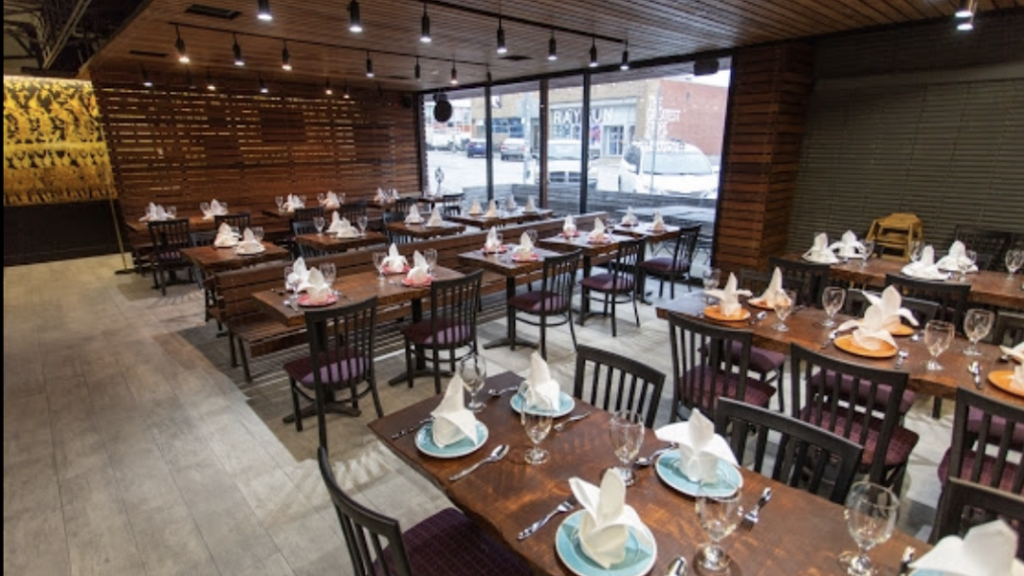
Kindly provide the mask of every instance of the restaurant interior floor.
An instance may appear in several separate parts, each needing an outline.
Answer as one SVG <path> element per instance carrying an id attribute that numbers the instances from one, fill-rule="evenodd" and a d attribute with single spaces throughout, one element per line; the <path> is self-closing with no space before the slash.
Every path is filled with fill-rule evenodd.
<path id="1" fill-rule="evenodd" d="M 202 294 L 191 284 L 172 286 L 166 298 L 150 288 L 150 280 L 136 275 L 113 275 L 122 262 L 116 256 L 4 268 L 4 569 L 23 576 L 213 574 L 234 575 L 351 574 L 341 533 L 317 470 L 315 419 L 300 434 L 280 420 L 291 408 L 281 362 L 302 351 L 260 358 L 254 364 L 255 382 L 246 384 L 239 369 L 229 368 L 227 342 L 202 320 Z M 441 493 L 387 451 L 368 431 L 372 409 L 359 418 L 328 416 L 331 453 L 341 485 L 373 507 L 400 519 L 405 528 L 449 504 Z M 904 491 L 900 528 L 926 540 L 939 493 L 935 468 L 949 442 L 953 403 L 947 401 L 940 421 L 929 418 L 930 398 L 920 398 L 906 422 L 921 435 Z M 578 331 L 579 341 L 641 358 L 670 375 L 666 324 L 656 318 L 653 306 L 641 306 L 642 328 L 634 327 L 628 308 L 622 307 L 618 339 L 611 339 L 607 320 L 594 318 Z M 574 357 L 565 327 L 550 330 L 549 357 L 558 381 L 570 391 Z M 431 383 L 424 378 L 413 388 L 380 386 L 386 413 L 433 395 Z M 529 370 L 529 349 L 485 351 L 491 372 Z M 377 361 L 380 383 L 403 370 L 404 359 L 397 353 Z M 481 325 L 480 338 L 484 343 L 504 333 L 504 320 Z M 681 498 L 679 514 L 693 514 L 692 504 Z M 668 422 L 668 399 L 661 407 L 659 423 Z M 505 400 L 490 400 L 489 410 L 504 409 Z"/>

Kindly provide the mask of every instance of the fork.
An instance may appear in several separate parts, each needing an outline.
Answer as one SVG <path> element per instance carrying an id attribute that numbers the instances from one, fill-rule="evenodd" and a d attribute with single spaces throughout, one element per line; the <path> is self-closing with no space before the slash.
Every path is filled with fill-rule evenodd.
<path id="1" fill-rule="evenodd" d="M 752 530 L 759 520 L 759 511 L 771 498 L 772 494 L 772 490 L 770 487 L 766 487 L 761 496 L 753 508 L 745 514 L 741 523 L 741 527 L 746 531 Z"/>
<path id="2" fill-rule="evenodd" d="M 576 501 L 575 497 L 571 496 L 567 500 L 559 504 L 557 507 L 542 518 L 528 527 L 518 534 L 517 539 L 521 541 L 529 537 L 551 520 L 555 515 L 567 512 L 573 509 L 576 505 Z"/>
<path id="3" fill-rule="evenodd" d="M 821 344 L 820 348 L 823 350 L 831 346 L 833 342 L 836 338 L 838 334 L 838 331 L 834 330 L 829 333 L 829 334 L 826 340 Z"/>

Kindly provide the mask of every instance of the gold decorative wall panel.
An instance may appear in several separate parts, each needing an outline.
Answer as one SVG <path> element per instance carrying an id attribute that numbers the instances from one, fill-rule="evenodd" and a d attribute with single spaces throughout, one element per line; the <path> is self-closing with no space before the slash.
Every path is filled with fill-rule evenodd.
<path id="1" fill-rule="evenodd" d="M 110 163 L 99 120 L 99 112 L 91 83 L 84 81 L 4 76 L 4 206 L 14 206 L 65 203 L 105 199 L 114 192 L 110 175 Z"/>

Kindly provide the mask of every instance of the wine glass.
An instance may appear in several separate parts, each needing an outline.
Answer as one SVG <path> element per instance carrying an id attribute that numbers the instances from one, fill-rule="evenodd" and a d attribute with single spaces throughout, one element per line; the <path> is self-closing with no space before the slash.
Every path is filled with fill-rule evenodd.
<path id="1" fill-rule="evenodd" d="M 265 236 L 265 229 L 261 226 L 255 226 L 251 228 L 254 237 L 258 242 L 262 242 Z"/>
<path id="2" fill-rule="evenodd" d="M 528 229 L 526 232 L 527 236 L 530 240 L 532 245 L 535 246 L 537 245 L 538 237 L 538 233 L 536 229 Z"/>
<path id="3" fill-rule="evenodd" d="M 177 209 L 176 206 L 168 206 L 165 211 L 169 218 L 172 219 L 176 218 L 177 213 Z"/>
<path id="4" fill-rule="evenodd" d="M 223 215 L 229 213 L 228 203 L 226 202 L 220 202 L 220 210 L 219 214 Z"/>
<path id="5" fill-rule="evenodd" d="M 909 244 L 909 257 L 911 262 L 915 263 L 920 260 L 923 247 L 923 242 L 919 240 L 912 240 Z"/>
<path id="6" fill-rule="evenodd" d="M 322 193 L 317 193 L 317 199 L 319 204 L 323 205 L 326 199 L 326 195 L 325 194 L 321 192 Z"/>
<path id="7" fill-rule="evenodd" d="M 276 196 L 275 198 L 275 202 L 277 206 L 279 212 L 283 211 L 284 200 L 284 196 Z"/>
<path id="8" fill-rule="evenodd" d="M 359 215 L 357 218 L 357 225 L 360 231 L 360 236 L 366 236 L 366 230 L 368 223 L 368 219 L 366 215 Z"/>
<path id="9" fill-rule="evenodd" d="M 710 268 L 705 270 L 702 276 L 704 289 L 706 291 L 717 288 L 721 277 L 721 270 L 717 268 Z M 710 297 L 704 297 L 708 304 L 712 303 Z"/>
<path id="10" fill-rule="evenodd" d="M 294 272 L 294 268 L 291 266 L 284 267 L 285 285 L 286 291 L 291 292 L 291 297 L 286 302 L 286 303 L 294 306 L 298 299 L 298 288 L 301 283 L 301 278 Z"/>
<path id="11" fill-rule="evenodd" d="M 382 282 L 385 280 L 384 268 L 384 264 L 387 254 L 383 252 L 373 252 L 373 261 L 374 267 L 378 270 L 379 274 L 379 281 Z"/>
<path id="12" fill-rule="evenodd" d="M 866 267 L 869 259 L 873 255 L 875 248 L 875 241 L 871 240 L 865 240 L 861 243 L 864 245 L 864 256 L 860 263 L 860 267 Z"/>
<path id="13" fill-rule="evenodd" d="M 428 268 L 428 275 L 433 276 L 433 270 L 436 264 L 437 260 L 437 251 L 434 249 L 425 249 L 424 252 L 424 258 L 427 264 Z"/>
<path id="14" fill-rule="evenodd" d="M 989 334 L 994 322 L 994 313 L 988 310 L 972 308 L 966 312 L 964 322 L 964 330 L 971 343 L 964 350 L 964 354 L 970 356 L 978 356 L 982 355 L 981 351 L 977 349 L 977 342 Z"/>
<path id="15" fill-rule="evenodd" d="M 552 415 L 550 411 L 532 410 L 524 406 L 521 411 L 521 421 L 528 437 L 534 445 L 525 453 L 525 460 L 528 464 L 537 465 L 544 463 L 549 459 L 549 452 L 539 447 L 540 442 L 548 435 L 552 426 Z"/>
<path id="16" fill-rule="evenodd" d="M 316 216 L 313 218 L 313 222 L 316 229 L 318 235 L 322 235 L 322 232 L 326 224 L 324 216 Z"/>
<path id="17" fill-rule="evenodd" d="M 835 314 L 841 309 L 844 303 L 846 292 L 844 288 L 831 286 L 825 288 L 822 294 L 822 303 L 827 316 L 825 320 L 821 322 L 821 326 L 826 327 L 832 327 L 836 325 L 834 318 Z"/>
<path id="18" fill-rule="evenodd" d="M 964 254 L 958 259 L 956 263 L 960 273 L 959 282 L 967 282 L 967 274 L 974 265 L 977 258 L 977 252 L 973 250 L 965 250 Z"/>
<path id="19" fill-rule="evenodd" d="M 868 550 L 888 540 L 893 533 L 898 513 L 899 502 L 895 493 L 880 485 L 864 481 L 852 485 L 846 500 L 844 515 L 848 529 L 859 549 L 855 551 L 845 551 L 838 556 L 839 563 L 851 576 L 870 576 L 877 573 L 867 554 Z"/>
<path id="20" fill-rule="evenodd" d="M 336 265 L 328 262 L 320 265 L 320 270 L 326 285 L 331 287 L 332 294 L 334 292 L 333 285 L 336 279 Z"/>
<path id="21" fill-rule="evenodd" d="M 790 330 L 785 323 L 786 319 L 790 314 L 793 308 L 796 296 L 793 290 L 782 290 L 783 294 L 777 295 L 773 304 L 773 308 L 779 320 L 773 327 L 775 330 L 784 332 Z"/>
<path id="22" fill-rule="evenodd" d="M 636 478 L 632 463 L 640 451 L 644 437 L 644 426 L 640 416 L 637 412 L 630 410 L 621 410 L 614 414 L 609 425 L 609 434 L 615 455 L 622 465 L 616 467 L 626 486 L 632 485 Z"/>
<path id="23" fill-rule="evenodd" d="M 338 201 L 339 205 L 343 205 L 345 202 L 345 194 L 346 193 L 343 192 L 336 194 Z"/>
<path id="24" fill-rule="evenodd" d="M 1012 249 L 1007 251 L 1004 260 L 1004 262 L 1009 272 L 1007 278 L 1011 279 L 1018 269 L 1024 266 L 1024 249 Z"/>
<path id="25" fill-rule="evenodd" d="M 303 194 L 304 195 L 298 195 L 297 197 L 301 206 L 305 207 L 306 206 L 307 196 Z"/>
<path id="26" fill-rule="evenodd" d="M 944 369 L 937 361 L 937 357 L 948 348 L 954 337 L 954 327 L 952 323 L 944 321 L 932 320 L 927 323 L 925 327 L 924 340 L 925 344 L 928 349 L 931 356 L 926 365 L 927 368 L 930 372 Z"/>
<path id="27" fill-rule="evenodd" d="M 200 209 L 204 216 L 206 216 L 210 211 L 210 203 L 205 201 L 200 203 Z"/>
<path id="28" fill-rule="evenodd" d="M 701 545 L 695 559 L 699 567 L 707 571 L 727 574 L 731 559 L 718 542 L 734 532 L 740 521 L 743 513 L 739 488 L 736 477 L 720 476 L 713 481 L 702 481 L 698 487 L 696 503 L 696 509 L 701 527 L 710 536 L 711 542 Z"/>
<path id="29" fill-rule="evenodd" d="M 485 358 L 481 355 L 475 353 L 471 353 L 460 361 L 458 368 L 458 373 L 466 389 L 470 394 L 470 403 L 465 407 L 474 412 L 480 412 L 486 406 L 483 402 L 477 399 L 477 394 L 483 387 L 486 381 L 487 375 L 487 366 Z"/>

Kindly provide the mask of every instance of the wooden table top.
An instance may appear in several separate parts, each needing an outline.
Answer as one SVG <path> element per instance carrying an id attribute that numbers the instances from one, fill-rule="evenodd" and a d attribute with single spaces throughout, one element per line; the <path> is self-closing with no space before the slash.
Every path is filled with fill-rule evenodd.
<path id="1" fill-rule="evenodd" d="M 201 215 L 184 216 L 179 214 L 175 219 L 188 218 L 190 228 L 192 232 L 200 231 L 208 231 L 214 229 L 214 218 L 206 219 Z M 135 232 L 145 234 L 149 234 L 148 229 L 149 222 L 130 219 L 125 219 L 126 226 Z"/>
<path id="2" fill-rule="evenodd" d="M 826 316 L 825 311 L 814 308 L 805 308 L 787 318 L 788 331 L 782 332 L 771 327 L 776 323 L 775 313 L 769 311 L 766 318 L 752 325 L 746 320 L 738 322 L 719 322 L 702 316 L 705 305 L 702 290 L 696 290 L 686 296 L 658 305 L 657 313 L 660 318 L 667 318 L 669 313 L 676 313 L 727 327 L 745 329 L 753 331 L 753 344 L 758 347 L 788 354 L 791 344 L 795 343 L 835 358 L 877 368 L 894 369 L 895 358 L 875 360 L 856 356 L 839 349 L 833 345 L 822 351 L 820 347 L 832 329 L 818 325 Z M 917 343 L 906 337 L 895 337 L 898 346 L 910 352 L 901 369 L 909 372 L 909 387 L 918 391 L 946 398 L 955 398 L 957 388 L 961 387 L 976 390 L 972 376 L 967 369 L 970 361 L 978 359 L 982 370 L 982 393 L 1002 401 L 1024 405 L 1024 398 L 1003 391 L 987 382 L 987 375 L 992 371 L 1013 370 L 1012 363 L 998 361 L 1001 354 L 998 346 L 982 342 L 977 345 L 983 356 L 975 357 L 966 356 L 962 352 L 968 343 L 965 339 L 958 337 L 949 348 L 939 356 L 938 361 L 945 369 L 937 372 L 925 370 L 925 364 L 930 355 L 922 337 Z M 745 307 L 753 315 L 761 311 L 746 303 Z M 840 314 L 835 317 L 838 323 L 851 318 Z"/>
<path id="3" fill-rule="evenodd" d="M 402 460 L 437 486 L 462 510 L 530 564 L 537 574 L 567 576 L 572 573 L 558 560 L 553 538 L 565 515 L 555 518 L 533 536 L 519 543 L 515 535 L 570 496 L 569 478 L 575 476 L 598 485 L 604 470 L 616 463 L 607 430 L 610 414 L 577 400 L 576 413 L 591 409 L 594 414 L 560 432 L 553 432 L 539 445 L 551 453 L 549 461 L 536 467 L 524 463 L 524 453 L 531 446 L 507 395 L 500 398 L 487 398 L 487 407 L 477 416 L 489 429 L 489 440 L 470 456 L 447 460 L 424 456 L 415 446 L 413 433 L 393 441 L 390 435 L 427 417 L 440 401 L 440 396 L 428 399 L 370 423 L 371 430 Z M 763 510 L 759 524 L 750 532 L 739 530 L 721 542 L 733 560 L 733 576 L 825 575 L 838 573 L 836 554 L 855 548 L 846 526 L 841 506 L 743 469 L 743 507 L 748 510 L 766 485 L 773 487 L 773 501 Z M 626 503 L 634 508 L 655 536 L 658 553 L 651 575 L 663 575 L 673 559 L 681 554 L 692 563 L 699 545 L 709 540 L 697 521 L 694 498 L 679 493 L 662 482 L 653 467 L 637 470 L 638 481 L 627 490 Z M 886 576 L 896 574 L 902 551 L 908 544 L 916 547 L 919 556 L 929 549 L 929 545 L 897 530 L 889 541 L 870 551 L 870 556 Z M 508 454 L 502 461 L 485 465 L 456 483 L 448 480 L 450 476 L 487 455 L 501 442 L 511 446 Z M 489 378 L 487 389 L 519 384 L 521 378 L 508 372 Z M 640 454 L 648 454 L 664 444 L 648 429 Z"/>
<path id="4" fill-rule="evenodd" d="M 1006 272 L 987 271 L 984 270 L 966 275 L 971 286 L 970 301 L 1024 312 L 1024 275 L 1009 277 Z M 868 261 L 867 266 L 861 267 L 860 260 L 853 259 L 848 262 L 833 264 L 830 268 L 830 275 L 838 279 L 879 288 L 883 288 L 886 274 L 899 274 L 907 262 L 873 258 Z M 796 261 L 803 261 L 801 254 L 785 254 L 784 258 Z"/>
<path id="5" fill-rule="evenodd" d="M 486 218 L 482 215 L 455 215 L 447 217 L 454 221 L 484 229 L 511 224 L 522 223 L 550 218 L 554 210 L 538 208 L 536 211 L 527 213 L 522 209 L 518 209 L 512 213 L 508 213 L 499 211 L 499 216 L 492 218 Z"/>
<path id="6" fill-rule="evenodd" d="M 538 243 L 556 251 L 564 252 L 581 249 L 584 257 L 588 258 L 599 255 L 614 252 L 618 249 L 618 242 L 632 240 L 632 237 L 612 233 L 609 242 L 595 243 L 589 242 L 587 231 L 581 231 L 577 237 L 567 238 L 560 234 L 540 239 Z"/>
<path id="7" fill-rule="evenodd" d="M 481 249 L 459 254 L 458 259 L 464 264 L 494 272 L 510 277 L 537 271 L 543 268 L 544 259 L 550 256 L 558 256 L 560 253 L 536 247 L 534 251 L 538 256 L 537 260 L 520 261 L 512 259 L 512 252 L 515 248 L 509 248 L 506 252 L 497 254 L 485 253 Z"/>
<path id="8" fill-rule="evenodd" d="M 410 224 L 403 222 L 393 222 L 388 224 L 388 229 L 398 233 L 424 239 L 441 236 L 447 236 L 459 234 L 465 230 L 465 226 L 447 220 L 443 221 L 441 226 L 430 227 L 426 225 L 426 216 L 423 223 L 419 224 Z"/>
<path id="9" fill-rule="evenodd" d="M 265 251 L 257 254 L 241 255 L 236 253 L 234 248 L 220 248 L 213 246 L 200 246 L 185 248 L 181 250 L 182 255 L 204 272 L 213 272 L 240 268 L 262 262 L 288 259 L 291 253 L 286 249 L 271 243 L 262 241 Z"/>
<path id="10" fill-rule="evenodd" d="M 296 311 L 285 302 L 287 297 L 283 289 L 274 289 L 257 292 L 252 295 L 262 310 L 285 325 L 292 326 L 300 326 L 305 324 L 305 310 L 320 310 L 347 305 L 377 296 L 379 306 L 389 306 L 402 304 L 427 297 L 430 293 L 430 287 L 406 287 L 401 282 L 405 275 L 390 275 L 382 282 L 376 272 L 362 272 L 354 274 L 348 274 L 334 282 L 333 287 L 342 294 L 337 303 L 326 307 L 307 308 L 299 307 Z M 461 277 L 462 273 L 436 265 L 433 276 L 438 279 L 448 279 Z M 282 275 L 282 287 L 285 280 Z"/>
<path id="11" fill-rule="evenodd" d="M 375 231 L 368 231 L 363 235 L 350 238 L 341 238 L 331 233 L 318 234 L 314 233 L 296 236 L 296 242 L 323 252 L 335 252 L 387 243 L 387 238 L 382 234 Z"/>
<path id="12" fill-rule="evenodd" d="M 652 223 L 641 223 L 634 226 L 624 226 L 620 224 L 615 226 L 611 231 L 615 234 L 629 236 L 636 238 L 645 238 L 652 242 L 661 242 L 679 237 L 680 233 L 681 227 L 673 225 L 665 225 L 663 229 L 659 230 L 655 230 Z"/>

